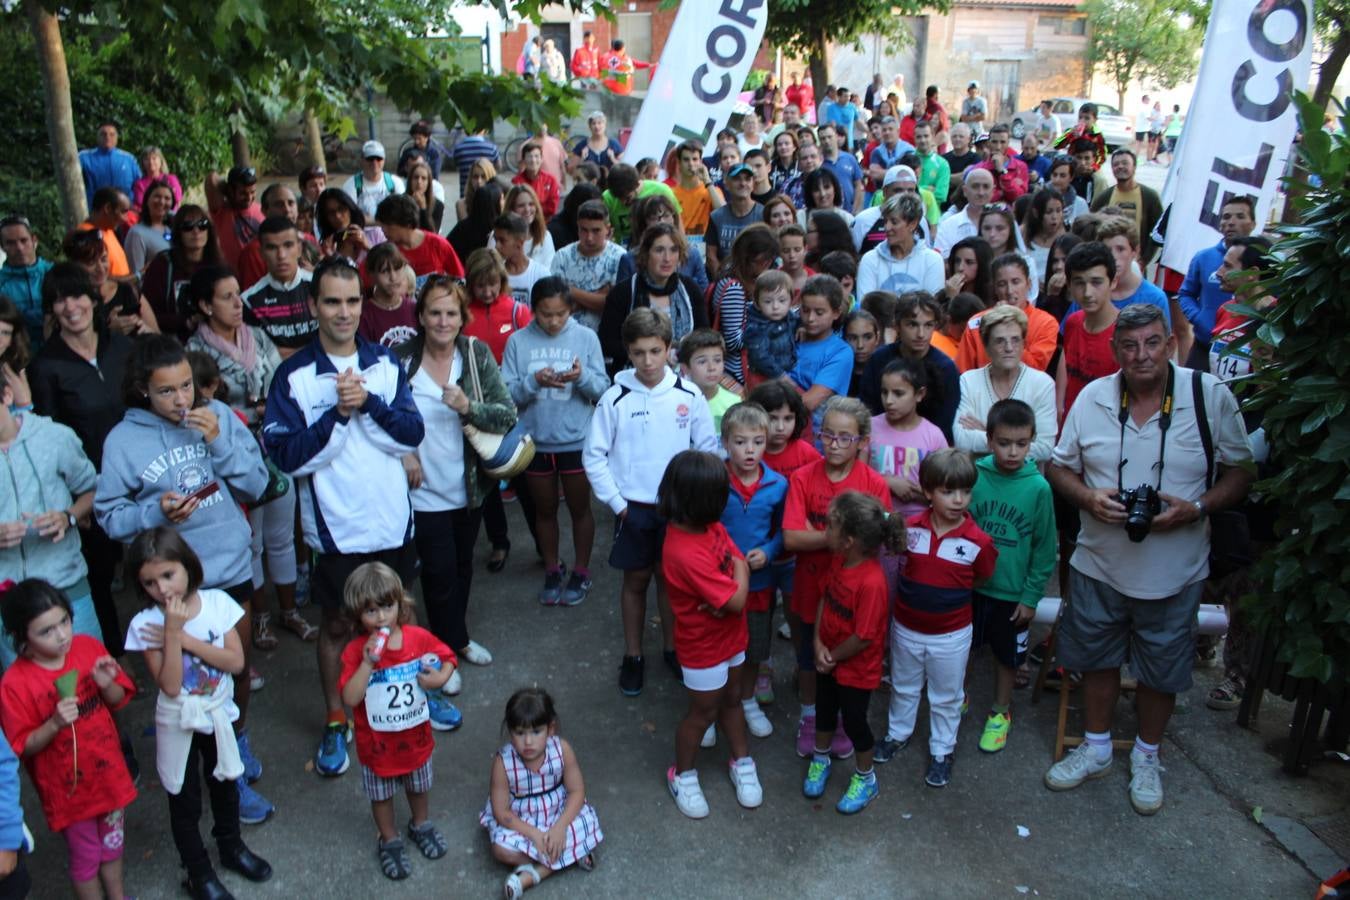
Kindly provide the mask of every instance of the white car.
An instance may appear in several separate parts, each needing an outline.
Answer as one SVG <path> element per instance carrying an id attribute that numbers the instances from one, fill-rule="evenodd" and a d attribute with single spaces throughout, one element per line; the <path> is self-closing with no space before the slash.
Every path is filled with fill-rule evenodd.
<path id="1" fill-rule="evenodd" d="M 1051 113 L 1059 122 L 1058 134 L 1062 134 L 1077 124 L 1078 109 L 1083 103 L 1094 102 L 1098 109 L 1098 127 L 1104 137 L 1109 148 L 1131 145 L 1134 137 L 1132 118 L 1121 115 L 1114 106 L 1083 98 L 1051 97 Z M 1013 138 L 1020 140 L 1028 130 L 1033 130 L 1039 115 L 1038 107 L 1027 111 L 1015 113 L 1010 124 Z"/>

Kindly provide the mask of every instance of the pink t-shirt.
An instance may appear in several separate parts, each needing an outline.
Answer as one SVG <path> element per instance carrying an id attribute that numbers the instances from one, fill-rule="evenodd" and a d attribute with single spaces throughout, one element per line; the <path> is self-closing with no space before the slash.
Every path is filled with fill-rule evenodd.
<path id="1" fill-rule="evenodd" d="M 910 431 L 900 431 L 889 425 L 884 414 L 873 417 L 870 444 L 870 464 L 879 475 L 901 477 L 917 485 L 919 481 L 919 468 L 924 457 L 934 451 L 947 448 L 948 444 L 941 430 L 931 422 L 921 417 L 918 426 Z M 917 514 L 929 506 L 923 501 L 902 503 L 896 500 L 896 512 L 906 517 Z"/>

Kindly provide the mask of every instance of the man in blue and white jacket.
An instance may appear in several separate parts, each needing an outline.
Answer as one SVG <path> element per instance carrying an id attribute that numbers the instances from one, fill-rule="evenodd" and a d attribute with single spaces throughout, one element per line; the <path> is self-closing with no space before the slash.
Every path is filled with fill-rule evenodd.
<path id="1" fill-rule="evenodd" d="M 319 669 L 328 718 L 315 766 L 322 775 L 336 776 L 347 770 L 346 717 L 337 685 L 342 650 L 350 636 L 350 626 L 343 614 L 343 588 L 348 575 L 363 563 L 379 561 L 396 570 L 407 585 L 416 568 L 411 504 L 401 458 L 417 448 L 424 438 L 424 426 L 403 371 L 389 350 L 360 338 L 356 333 L 361 311 L 361 288 L 358 271 L 342 258 L 321 263 L 311 281 L 311 312 L 319 326 L 314 340 L 287 359 L 276 372 L 268 395 L 263 435 L 268 454 L 280 469 L 294 476 L 299 493 L 304 542 L 317 554 L 311 577 L 312 596 L 323 612 L 318 646 Z"/>

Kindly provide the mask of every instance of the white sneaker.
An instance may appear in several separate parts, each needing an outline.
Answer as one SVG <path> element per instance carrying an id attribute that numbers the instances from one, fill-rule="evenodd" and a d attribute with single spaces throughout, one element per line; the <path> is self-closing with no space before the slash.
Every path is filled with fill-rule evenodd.
<path id="1" fill-rule="evenodd" d="M 1101 777 L 1108 772 L 1112 764 L 1112 757 L 1108 756 L 1104 761 L 1099 761 L 1090 745 L 1085 742 L 1075 748 L 1061 760 L 1053 765 L 1046 773 L 1043 780 L 1048 789 L 1059 791 L 1069 790 L 1078 786 L 1086 780 Z"/>
<path id="2" fill-rule="evenodd" d="M 700 746 L 705 749 L 714 747 L 716 743 L 716 725 L 714 724 L 709 726 L 703 735 L 700 742 Z"/>
<path id="3" fill-rule="evenodd" d="M 746 724 L 750 734 L 758 738 L 769 737 L 773 732 L 772 724 L 757 703 L 753 703 L 743 706 Z"/>
<path id="4" fill-rule="evenodd" d="M 1136 812 L 1142 815 L 1152 815 L 1159 811 L 1163 804 L 1163 789 L 1160 774 L 1163 770 L 1157 754 L 1141 752 L 1137 747 L 1130 754 L 1131 779 L 1129 789 L 1131 803 Z"/>
<path id="5" fill-rule="evenodd" d="M 680 812 L 690 818 L 698 819 L 708 817 L 709 809 L 698 778 L 697 772 L 692 770 L 682 775 L 677 774 L 673 765 L 667 772 L 668 787 Z"/>
<path id="6" fill-rule="evenodd" d="M 777 632 L 779 637 L 786 640 L 791 640 L 791 626 L 785 621 L 780 626 Z"/>
<path id="7" fill-rule="evenodd" d="M 458 695 L 462 690 L 462 680 L 460 672 L 457 667 L 452 673 L 451 677 L 446 681 L 441 690 L 445 695 L 452 696 Z"/>
<path id="8" fill-rule="evenodd" d="M 493 660 L 491 653 L 481 645 L 476 642 L 471 640 L 468 645 L 461 650 L 458 655 L 460 659 L 474 665 L 483 666 L 489 665 Z"/>
<path id="9" fill-rule="evenodd" d="M 759 807 L 763 800 L 762 788 L 757 776 L 757 770 L 753 759 L 747 756 L 738 760 L 731 761 L 729 765 L 729 776 L 735 788 L 738 803 L 745 808 L 751 809 Z"/>

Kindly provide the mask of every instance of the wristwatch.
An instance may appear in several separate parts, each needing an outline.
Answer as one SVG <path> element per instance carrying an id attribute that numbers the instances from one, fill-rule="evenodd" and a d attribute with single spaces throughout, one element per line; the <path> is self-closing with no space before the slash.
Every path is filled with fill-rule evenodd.
<path id="1" fill-rule="evenodd" d="M 78 526 L 77 520 L 73 513 L 68 510 L 66 510 L 69 529 L 77 528 Z"/>
<path id="2" fill-rule="evenodd" d="M 1198 499 L 1192 502 L 1197 511 L 1199 518 L 1203 519 L 1207 513 L 1206 509 L 1202 500 Z"/>

